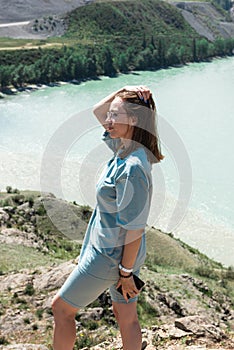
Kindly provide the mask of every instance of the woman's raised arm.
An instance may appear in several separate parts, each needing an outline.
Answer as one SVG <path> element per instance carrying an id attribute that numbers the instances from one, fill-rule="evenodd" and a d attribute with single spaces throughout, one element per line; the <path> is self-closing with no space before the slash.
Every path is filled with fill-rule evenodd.
<path id="1" fill-rule="evenodd" d="M 112 102 L 118 93 L 126 91 L 132 91 L 136 92 L 139 96 L 141 98 L 147 101 L 149 98 L 151 94 L 151 92 L 149 88 L 145 86 L 139 85 L 141 86 L 127 86 L 123 87 L 107 96 L 95 105 L 94 104 L 93 112 L 94 114 L 102 125 L 104 125 L 106 117 L 106 115 L 109 110 L 111 102 Z"/>
<path id="2" fill-rule="evenodd" d="M 124 88 L 122 88 L 112 93 L 103 99 L 95 105 L 94 104 L 93 112 L 96 117 L 101 124 L 104 125 L 106 119 L 106 115 L 109 110 L 111 102 L 113 101 L 117 93 L 124 91 Z"/>

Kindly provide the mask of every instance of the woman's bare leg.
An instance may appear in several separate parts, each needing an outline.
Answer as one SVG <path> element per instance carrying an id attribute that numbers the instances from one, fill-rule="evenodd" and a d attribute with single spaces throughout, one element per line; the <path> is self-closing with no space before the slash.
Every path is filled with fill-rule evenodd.
<path id="1" fill-rule="evenodd" d="M 136 306 L 137 302 L 126 304 L 113 302 L 113 311 L 118 322 L 122 339 L 123 345 L 123 350 L 141 350 L 142 342 L 142 337 L 140 325 L 138 319 Z"/>
<path id="2" fill-rule="evenodd" d="M 74 346 L 76 338 L 76 332 L 75 317 L 78 309 L 71 306 L 67 303 L 62 300 L 59 296 L 55 296 L 55 297 L 52 303 L 52 307 L 54 318 L 54 326 L 53 349 L 56 350 L 72 350 Z"/>

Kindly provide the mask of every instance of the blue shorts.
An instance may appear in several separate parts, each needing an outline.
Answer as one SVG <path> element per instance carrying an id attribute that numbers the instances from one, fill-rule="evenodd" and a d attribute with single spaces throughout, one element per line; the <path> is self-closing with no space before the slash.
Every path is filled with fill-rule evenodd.
<path id="1" fill-rule="evenodd" d="M 58 294 L 65 302 L 76 308 L 83 308 L 95 300 L 108 288 L 109 288 L 112 301 L 119 303 L 127 303 L 121 294 L 116 290 L 116 286 L 119 279 L 118 270 L 118 265 L 115 263 L 108 257 L 102 254 L 92 246 L 86 248 L 81 260 L 65 282 Z M 137 296 L 128 300 L 128 304 L 137 300 Z M 139 273 L 139 269 L 133 272 L 138 275 Z"/>

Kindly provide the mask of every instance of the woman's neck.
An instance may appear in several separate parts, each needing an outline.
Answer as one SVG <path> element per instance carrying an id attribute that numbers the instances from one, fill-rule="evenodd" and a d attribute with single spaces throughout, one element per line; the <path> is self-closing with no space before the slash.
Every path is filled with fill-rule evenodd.
<path id="1" fill-rule="evenodd" d="M 120 147 L 123 148 L 127 149 L 131 144 L 132 140 L 130 139 L 121 138 L 121 143 Z"/>

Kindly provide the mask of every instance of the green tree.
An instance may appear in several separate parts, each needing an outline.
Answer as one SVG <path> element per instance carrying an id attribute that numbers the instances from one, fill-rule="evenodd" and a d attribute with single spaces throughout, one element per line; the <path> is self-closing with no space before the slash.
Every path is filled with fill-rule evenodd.
<path id="1" fill-rule="evenodd" d="M 159 63 L 160 67 L 162 67 L 166 66 L 166 61 L 165 56 L 166 46 L 165 39 L 161 37 L 160 36 L 157 49 L 158 51 L 158 55 Z"/>
<path id="2" fill-rule="evenodd" d="M 193 62 L 197 62 L 198 61 L 197 52 L 197 45 L 196 38 L 193 38 L 192 43 L 192 56 Z"/>
<path id="3" fill-rule="evenodd" d="M 58 69 L 60 73 L 60 79 L 62 80 L 66 80 L 67 74 L 67 69 L 66 71 L 67 67 L 66 62 L 64 58 L 60 58 L 58 64 Z"/>
<path id="4" fill-rule="evenodd" d="M 85 72 L 83 60 L 83 57 L 77 54 L 75 54 L 73 58 L 74 58 L 73 64 L 72 67 L 72 73 L 73 79 L 80 79 L 84 77 L 85 77 Z"/>
<path id="5" fill-rule="evenodd" d="M 1 88 L 4 88 L 10 85 L 12 81 L 12 68 L 8 66 L 0 66 L 0 80 Z"/>
<path id="6" fill-rule="evenodd" d="M 13 72 L 12 81 L 14 86 L 22 86 L 25 81 L 24 66 L 23 64 L 18 65 L 20 66 L 15 67 L 15 70 Z"/>
<path id="7" fill-rule="evenodd" d="M 226 54 L 231 55 L 232 55 L 234 47 L 234 38 L 228 38 L 227 40 L 226 38 L 225 45 L 225 50 Z"/>
<path id="8" fill-rule="evenodd" d="M 152 53 L 152 60 L 153 68 L 157 69 L 160 68 L 160 61 L 159 54 L 157 49 L 154 49 Z"/>
<path id="9" fill-rule="evenodd" d="M 108 76 L 112 76 L 112 75 L 116 74 L 116 70 L 113 64 L 113 59 L 111 53 L 111 52 L 108 46 L 105 46 L 103 50 L 103 74 Z"/>
<path id="10" fill-rule="evenodd" d="M 179 63 L 180 62 L 178 57 L 177 46 L 175 43 L 171 43 L 166 52 L 165 58 L 167 63 L 167 65 L 174 65 Z"/>
<path id="11" fill-rule="evenodd" d="M 224 55 L 225 53 L 225 44 L 224 39 L 220 38 L 217 38 L 214 42 L 215 50 L 217 55 Z"/>
<path id="12" fill-rule="evenodd" d="M 123 72 L 124 73 L 128 71 L 127 57 L 125 53 L 121 53 L 118 58 L 117 64 L 118 66 L 118 70 L 119 68 L 120 72 Z"/>
<path id="13" fill-rule="evenodd" d="M 86 61 L 85 68 L 86 75 L 89 77 L 93 77 L 97 75 L 97 66 L 96 61 L 97 63 L 96 56 L 94 55 L 91 56 L 93 57 L 89 57 Z"/>
<path id="14" fill-rule="evenodd" d="M 203 39 L 197 41 L 197 55 L 199 60 L 202 60 L 208 57 L 208 42 L 207 40 L 203 38 Z"/>

